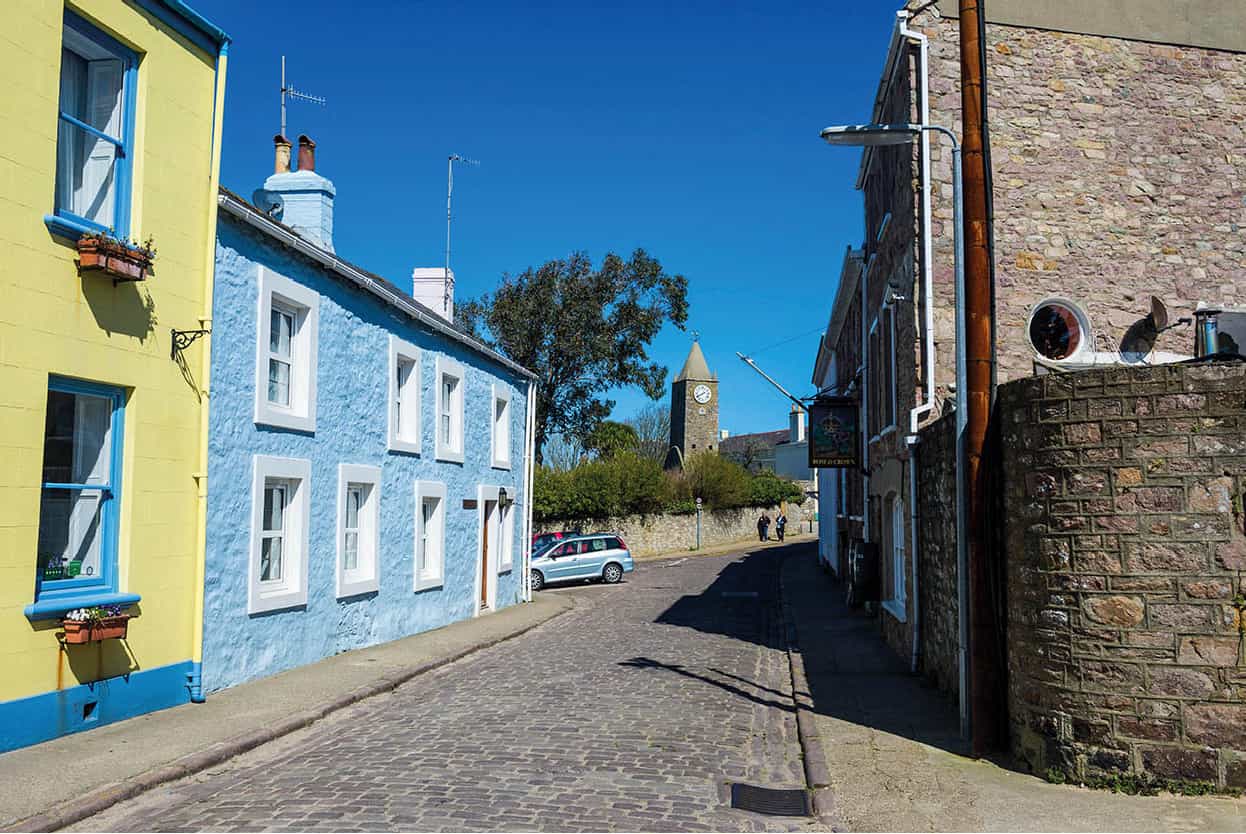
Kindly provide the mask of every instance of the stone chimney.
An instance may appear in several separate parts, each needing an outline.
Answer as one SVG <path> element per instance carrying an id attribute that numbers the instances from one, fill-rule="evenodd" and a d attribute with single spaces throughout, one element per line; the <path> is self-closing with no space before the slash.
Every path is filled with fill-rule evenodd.
<path id="1" fill-rule="evenodd" d="M 315 142 L 305 135 L 298 137 L 298 170 L 291 172 L 289 166 L 291 147 L 289 140 L 282 136 L 275 136 L 276 155 L 275 172 L 264 183 L 264 189 L 280 194 L 283 201 L 282 222 L 316 245 L 332 253 L 333 217 L 335 188 L 332 182 L 315 172 Z"/>
<path id="2" fill-rule="evenodd" d="M 291 144 L 289 140 L 281 134 L 277 134 L 274 138 L 275 150 L 275 162 L 274 173 L 278 174 L 290 172 Z"/>
<path id="3" fill-rule="evenodd" d="M 794 443 L 799 443 L 804 441 L 806 437 L 806 422 L 805 424 L 806 413 L 793 404 L 789 414 L 789 442 Z"/>
<path id="4" fill-rule="evenodd" d="M 454 270 L 447 271 L 441 267 L 435 268 L 414 268 L 412 272 L 412 297 L 450 323 L 453 321 L 454 297 Z"/>

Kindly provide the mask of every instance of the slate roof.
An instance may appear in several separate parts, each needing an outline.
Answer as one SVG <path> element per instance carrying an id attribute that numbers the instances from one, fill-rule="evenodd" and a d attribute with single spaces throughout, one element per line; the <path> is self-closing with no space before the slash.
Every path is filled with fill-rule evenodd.
<path id="1" fill-rule="evenodd" d="M 316 251 L 327 263 L 322 265 L 332 274 L 351 286 L 362 287 L 390 306 L 455 340 L 472 350 L 528 378 L 535 378 L 536 374 L 485 345 L 454 323 L 447 320 L 384 278 L 347 261 L 286 225 L 268 216 L 256 206 L 225 187 L 220 185 L 220 206 L 234 217 L 245 221 L 249 218 L 279 244 L 285 244 L 281 237 L 292 236 Z M 362 283 L 351 275 L 352 271 L 366 280 Z"/>

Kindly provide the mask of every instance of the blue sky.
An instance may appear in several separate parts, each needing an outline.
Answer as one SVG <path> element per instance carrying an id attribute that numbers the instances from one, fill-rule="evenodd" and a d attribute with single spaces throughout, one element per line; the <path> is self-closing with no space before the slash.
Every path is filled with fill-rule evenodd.
<path id="1" fill-rule="evenodd" d="M 456 151 L 483 164 L 456 172 L 453 261 L 459 300 L 493 288 L 502 275 L 583 249 L 598 261 L 609 250 L 625 255 L 639 245 L 689 280 L 690 330 L 698 330 L 709 365 L 720 377 L 720 423 L 735 434 L 786 426 L 787 402 L 733 353 L 742 350 L 798 395 L 808 394 L 819 329 L 826 323 L 844 247 L 861 239 L 860 195 L 853 188 L 859 152 L 821 144 L 817 131 L 830 123 L 867 121 L 898 0 L 863 0 L 811 3 L 560 3 L 488 4 L 305 0 L 279 4 L 240 0 L 194 0 L 193 6 L 232 35 L 221 183 L 248 197 L 272 170 L 272 136 L 279 129 L 279 56 L 287 55 L 287 78 L 300 88 L 328 98 L 328 107 L 290 103 L 288 134 L 309 133 L 318 143 L 317 168 L 336 184 L 335 248 L 343 256 L 406 287 L 412 267 L 443 264 L 446 156 Z M 652 344 L 651 356 L 677 373 L 690 345 L 690 335 L 669 326 Z M 638 390 L 615 391 L 615 417 L 625 418 L 648 402 Z"/>

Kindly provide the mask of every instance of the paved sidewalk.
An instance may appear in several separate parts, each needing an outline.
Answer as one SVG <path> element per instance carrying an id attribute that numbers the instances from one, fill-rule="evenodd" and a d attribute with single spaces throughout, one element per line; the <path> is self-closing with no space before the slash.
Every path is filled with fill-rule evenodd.
<path id="1" fill-rule="evenodd" d="M 390 691 L 415 676 L 534 628 L 573 607 L 572 596 L 541 594 L 530 604 L 512 606 L 490 615 L 469 620 L 393 642 L 340 654 L 310 665 L 209 695 L 205 704 L 186 704 L 0 755 L 0 829 L 49 830 L 62 827 L 162 783 L 208 768 L 268 741 L 293 732 L 337 710 L 368 697 Z"/>
<path id="2" fill-rule="evenodd" d="M 818 532 L 792 532 L 787 535 L 785 541 L 780 542 L 773 538 L 765 542 L 758 541 L 755 536 L 728 543 L 705 547 L 698 550 L 683 548 L 676 549 L 648 555 L 634 555 L 636 562 L 645 562 L 674 559 L 681 557 L 691 557 L 718 556 L 732 554 L 746 555 L 754 552 L 806 542 L 817 542 Z"/>
<path id="3" fill-rule="evenodd" d="M 1246 800 L 1229 798 L 1137 797 L 1048 783 L 1032 775 L 962 755 L 955 705 L 908 673 L 907 665 L 883 644 L 874 619 L 845 607 L 843 587 L 817 568 L 814 547 L 798 549 L 784 562 L 783 595 L 793 615 L 809 688 L 802 698 L 813 706 L 812 728 L 825 755 L 836 828 L 855 831 L 1087 831 L 1246 831 Z"/>

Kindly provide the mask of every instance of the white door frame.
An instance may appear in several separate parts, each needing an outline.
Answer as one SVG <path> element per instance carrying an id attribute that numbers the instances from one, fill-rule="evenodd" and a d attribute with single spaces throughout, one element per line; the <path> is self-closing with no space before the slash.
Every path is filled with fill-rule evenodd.
<path id="1" fill-rule="evenodd" d="M 500 514 L 497 508 L 500 486 L 494 485 L 479 485 L 478 489 L 477 506 L 477 545 L 474 550 L 475 574 L 472 602 L 475 617 L 481 614 L 480 604 L 482 573 L 482 563 L 488 574 L 487 594 L 489 611 L 496 610 L 499 546 L 502 533 L 499 522 Z M 490 524 L 488 540 L 489 548 L 484 560 L 481 559 L 481 551 L 484 545 L 484 526 L 486 522 Z M 485 514 L 488 501 L 494 502 L 494 512 L 491 518 L 487 518 Z"/>

